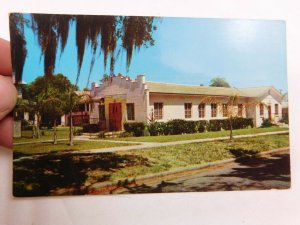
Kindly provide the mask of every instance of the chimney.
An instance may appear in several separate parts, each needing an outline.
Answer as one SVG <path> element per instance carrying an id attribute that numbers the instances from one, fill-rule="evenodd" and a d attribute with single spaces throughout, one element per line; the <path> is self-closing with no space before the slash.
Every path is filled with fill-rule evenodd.
<path id="1" fill-rule="evenodd" d="M 138 75 L 137 78 L 137 82 L 141 84 L 145 84 L 145 75 Z"/>
<path id="2" fill-rule="evenodd" d="M 98 83 L 94 82 L 92 82 L 91 85 L 91 90 L 94 90 L 95 88 L 99 87 Z"/>

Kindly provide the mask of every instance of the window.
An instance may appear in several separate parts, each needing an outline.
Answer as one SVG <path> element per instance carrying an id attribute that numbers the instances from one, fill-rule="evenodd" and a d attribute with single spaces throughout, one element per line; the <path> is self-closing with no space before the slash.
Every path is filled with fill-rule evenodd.
<path id="1" fill-rule="evenodd" d="M 126 104 L 127 116 L 127 120 L 135 120 L 134 105 L 134 103 L 128 103 Z"/>
<path id="2" fill-rule="evenodd" d="M 163 117 L 163 103 L 154 103 L 154 119 L 162 119 Z"/>
<path id="3" fill-rule="evenodd" d="M 199 104 L 198 109 L 199 114 L 199 118 L 204 118 L 205 116 L 205 104 Z"/>
<path id="4" fill-rule="evenodd" d="M 275 115 L 278 115 L 278 104 L 275 104 Z"/>
<path id="5" fill-rule="evenodd" d="M 228 115 L 228 105 L 227 104 L 223 104 L 222 107 L 223 117 L 227 117 Z"/>
<path id="6" fill-rule="evenodd" d="M 105 105 L 104 104 L 100 104 L 99 107 L 99 120 L 101 121 L 105 120 Z"/>
<path id="7" fill-rule="evenodd" d="M 211 104 L 211 117 L 216 117 L 217 115 L 217 104 Z"/>
<path id="8" fill-rule="evenodd" d="M 238 116 L 241 117 L 243 116 L 243 105 L 242 104 L 238 104 Z"/>
<path id="9" fill-rule="evenodd" d="M 191 118 L 192 116 L 192 103 L 186 103 L 184 104 L 185 114 L 185 118 Z"/>
<path id="10" fill-rule="evenodd" d="M 85 110 L 85 104 L 79 104 L 78 107 L 78 112 L 84 112 Z"/>
<path id="11" fill-rule="evenodd" d="M 260 109 L 260 116 L 263 116 L 264 114 L 264 105 L 262 103 L 259 105 Z"/>

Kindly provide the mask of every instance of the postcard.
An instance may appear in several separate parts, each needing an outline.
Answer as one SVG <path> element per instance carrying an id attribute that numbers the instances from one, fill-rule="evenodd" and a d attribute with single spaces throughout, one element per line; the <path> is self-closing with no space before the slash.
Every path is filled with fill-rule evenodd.
<path id="1" fill-rule="evenodd" d="M 268 20 L 218 19 L 108 15 L 75 15 L 10 13 L 10 25 L 13 77 L 18 93 L 18 101 L 14 113 L 13 194 L 17 197 L 79 195 L 196 192 L 289 189 L 290 184 L 289 125 L 286 50 L 286 26 L 284 21 Z"/>

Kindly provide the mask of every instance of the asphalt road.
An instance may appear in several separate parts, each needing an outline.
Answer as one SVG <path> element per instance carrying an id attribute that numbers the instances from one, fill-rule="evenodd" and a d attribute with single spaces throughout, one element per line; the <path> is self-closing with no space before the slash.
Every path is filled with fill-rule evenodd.
<path id="1" fill-rule="evenodd" d="M 225 164 L 220 167 L 196 171 L 191 174 L 164 180 L 156 182 L 146 183 L 132 187 L 125 187 L 116 191 L 115 193 L 123 194 L 128 193 L 160 193 L 173 192 L 222 191 L 245 190 L 254 190 L 277 189 L 286 189 L 290 187 L 290 159 L 288 151 L 258 158 L 250 158 L 238 159 L 234 162 Z"/>

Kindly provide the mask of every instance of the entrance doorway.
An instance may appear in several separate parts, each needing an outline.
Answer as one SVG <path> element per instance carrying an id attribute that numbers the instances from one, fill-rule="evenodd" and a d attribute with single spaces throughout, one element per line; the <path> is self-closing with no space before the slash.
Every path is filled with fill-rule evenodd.
<path id="1" fill-rule="evenodd" d="M 122 129 L 122 110 L 121 103 L 109 103 L 109 131 L 121 131 Z"/>
<path id="2" fill-rule="evenodd" d="M 268 117 L 271 122 L 272 119 L 272 114 L 271 107 L 269 104 L 268 109 Z"/>

